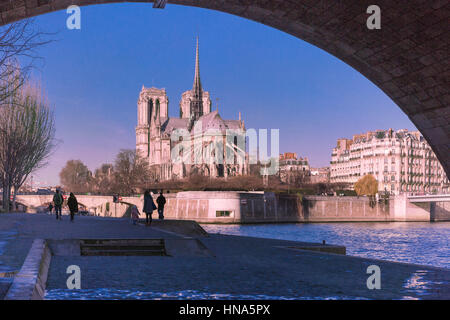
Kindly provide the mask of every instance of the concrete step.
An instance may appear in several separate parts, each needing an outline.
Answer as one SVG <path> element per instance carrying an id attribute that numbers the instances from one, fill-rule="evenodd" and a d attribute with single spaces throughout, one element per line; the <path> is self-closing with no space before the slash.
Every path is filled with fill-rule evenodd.
<path id="1" fill-rule="evenodd" d="M 165 256 L 166 254 L 164 249 L 160 250 L 86 250 L 88 251 L 82 250 L 80 255 L 85 256 Z"/>
<path id="2" fill-rule="evenodd" d="M 81 245 L 82 250 L 102 250 L 106 249 L 113 250 L 157 250 L 163 248 L 164 250 L 164 245 L 152 245 L 140 244 L 136 243 L 134 244 L 130 244 L 122 245 L 116 244 L 112 245 L 108 245 L 102 244 L 103 245 L 94 244 L 90 244 L 86 245 L 86 244 Z"/>
<path id="3" fill-rule="evenodd" d="M 121 245 L 132 244 L 136 244 L 157 245 L 163 245 L 165 240 L 161 239 L 82 239 L 80 244 L 87 245 L 99 244 L 97 245 L 107 244 L 112 245 L 117 244 Z"/>
<path id="4" fill-rule="evenodd" d="M 80 241 L 80 252 L 82 256 L 166 256 L 165 243 L 163 239 L 85 239 Z"/>

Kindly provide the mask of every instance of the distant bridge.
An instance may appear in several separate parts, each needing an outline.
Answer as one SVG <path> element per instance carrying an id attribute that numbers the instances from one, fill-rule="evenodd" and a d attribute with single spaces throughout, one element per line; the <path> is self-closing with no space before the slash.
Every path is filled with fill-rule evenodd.
<path id="1" fill-rule="evenodd" d="M 84 207 L 89 211 L 105 215 L 106 211 L 111 215 L 121 216 L 130 205 L 135 205 L 139 208 L 142 208 L 143 204 L 143 196 L 137 197 L 121 197 L 121 201 L 116 205 L 113 201 L 113 196 L 78 195 L 75 195 L 80 206 Z M 49 195 L 17 195 L 16 202 L 26 207 L 28 212 L 41 208 L 46 207 L 53 201 L 53 194 Z"/>
<path id="2" fill-rule="evenodd" d="M 450 202 L 450 194 L 438 194 L 436 195 L 421 195 L 407 196 L 407 199 L 412 203 L 419 203 L 438 202 Z"/>

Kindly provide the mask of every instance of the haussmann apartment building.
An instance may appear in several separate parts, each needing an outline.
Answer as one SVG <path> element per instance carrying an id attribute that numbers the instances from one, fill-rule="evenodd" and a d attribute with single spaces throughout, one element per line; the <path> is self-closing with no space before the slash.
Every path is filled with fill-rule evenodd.
<path id="1" fill-rule="evenodd" d="M 449 180 L 431 148 L 419 131 L 409 132 L 405 129 L 394 131 L 390 129 L 372 131 L 362 134 L 354 135 L 352 139 L 337 139 L 337 147 L 333 149 L 330 165 L 330 182 L 338 182 L 347 183 L 352 187 L 357 180 L 368 174 L 373 175 L 379 183 L 378 190 L 385 191 L 396 195 L 401 193 L 420 194 L 450 193 L 450 187 Z"/>

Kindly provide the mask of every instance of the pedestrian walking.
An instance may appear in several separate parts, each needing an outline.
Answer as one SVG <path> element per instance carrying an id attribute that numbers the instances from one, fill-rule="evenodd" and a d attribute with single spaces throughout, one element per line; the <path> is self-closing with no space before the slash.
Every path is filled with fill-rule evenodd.
<path id="1" fill-rule="evenodd" d="M 136 205 L 133 205 L 131 209 L 131 214 L 130 214 L 132 222 L 133 222 L 133 225 L 136 225 L 139 219 L 139 213 L 138 209 Z"/>
<path id="2" fill-rule="evenodd" d="M 48 213 L 51 215 L 53 207 L 53 205 L 51 202 L 48 207 Z"/>
<path id="3" fill-rule="evenodd" d="M 73 222 L 74 220 L 74 216 L 78 211 L 78 203 L 76 198 L 72 192 L 71 192 L 67 202 L 68 208 L 69 206 L 70 216 L 70 221 Z"/>
<path id="4" fill-rule="evenodd" d="M 164 219 L 164 207 L 166 202 L 166 198 L 163 195 L 163 190 L 161 190 L 160 194 L 156 201 L 158 205 L 158 211 L 159 219 L 162 220 Z"/>
<path id="5" fill-rule="evenodd" d="M 61 209 L 62 211 L 63 198 L 58 188 L 56 191 L 56 192 L 53 197 L 54 208 L 55 208 L 56 219 L 58 219 L 62 220 L 62 216 Z"/>
<path id="6" fill-rule="evenodd" d="M 146 190 L 144 194 L 144 204 L 143 211 L 146 215 L 146 226 L 150 226 L 152 221 L 152 214 L 155 209 L 156 209 L 156 205 L 155 205 L 152 197 L 149 190 Z"/>

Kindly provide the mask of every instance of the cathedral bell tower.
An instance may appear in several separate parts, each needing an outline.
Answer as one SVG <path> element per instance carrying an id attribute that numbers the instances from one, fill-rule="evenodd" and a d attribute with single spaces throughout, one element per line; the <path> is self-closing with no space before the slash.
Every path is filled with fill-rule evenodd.
<path id="1" fill-rule="evenodd" d="M 168 117 L 168 98 L 165 89 L 151 88 L 146 88 L 143 86 L 140 93 L 138 101 L 138 124 L 136 128 L 136 149 L 140 156 L 149 159 L 150 163 L 158 161 L 159 153 L 161 148 L 159 144 L 159 140 L 161 133 L 161 126 Z"/>

